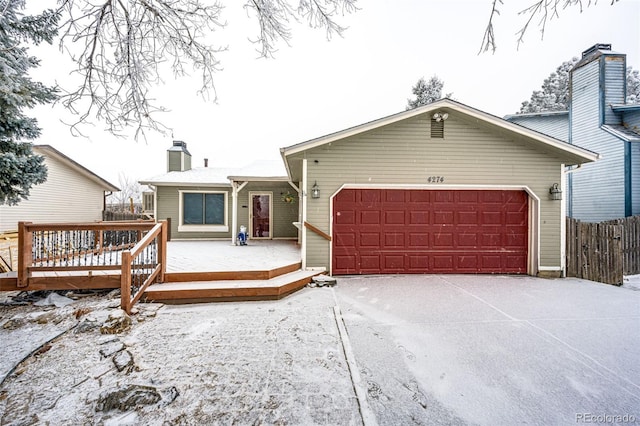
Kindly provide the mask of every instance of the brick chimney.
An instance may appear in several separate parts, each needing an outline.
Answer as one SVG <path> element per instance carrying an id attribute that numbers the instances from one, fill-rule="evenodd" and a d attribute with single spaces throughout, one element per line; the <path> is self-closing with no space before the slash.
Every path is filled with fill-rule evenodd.
<path id="1" fill-rule="evenodd" d="M 186 142 L 180 141 L 173 141 L 172 147 L 167 150 L 167 171 L 186 171 L 191 169 L 191 155 L 187 149 L 187 145 Z"/>

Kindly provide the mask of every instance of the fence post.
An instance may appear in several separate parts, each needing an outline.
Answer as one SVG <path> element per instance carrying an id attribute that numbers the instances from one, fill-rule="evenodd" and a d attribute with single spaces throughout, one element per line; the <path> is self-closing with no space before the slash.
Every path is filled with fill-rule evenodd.
<path id="1" fill-rule="evenodd" d="M 125 250 L 122 254 L 121 284 L 121 308 L 129 315 L 131 311 L 131 253 L 129 250 Z"/>
<path id="2" fill-rule="evenodd" d="M 17 287 L 27 287 L 29 283 L 29 274 L 30 276 L 29 268 L 32 264 L 33 260 L 32 245 L 32 232 L 27 229 L 27 225 L 32 222 L 18 222 L 18 260 L 17 283 Z"/>

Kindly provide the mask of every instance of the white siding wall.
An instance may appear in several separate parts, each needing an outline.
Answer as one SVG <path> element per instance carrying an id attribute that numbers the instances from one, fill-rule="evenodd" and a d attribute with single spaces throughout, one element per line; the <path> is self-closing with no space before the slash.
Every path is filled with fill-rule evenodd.
<path id="1" fill-rule="evenodd" d="M 46 182 L 31 189 L 31 194 L 28 200 L 23 201 L 16 206 L 0 206 L 0 232 L 16 230 L 18 221 L 45 222 L 90 222 L 102 219 L 104 189 L 94 182 L 62 162 L 45 154 L 45 163 L 48 169 L 48 177 Z"/>
<path id="2" fill-rule="evenodd" d="M 307 151 L 308 167 L 308 193 L 316 179 L 321 190 L 321 199 L 307 199 L 307 221 L 328 233 L 331 219 L 329 197 L 339 189 L 342 184 L 426 184 L 429 176 L 444 176 L 445 184 L 472 185 L 525 185 L 530 187 L 540 199 L 540 213 L 541 235 L 540 239 L 541 267 L 559 267 L 561 263 L 560 233 L 561 229 L 561 202 L 548 200 L 549 187 L 554 183 L 561 183 L 561 162 L 521 141 L 507 139 L 479 127 L 475 122 L 458 119 L 455 113 L 450 113 L 445 125 L 445 139 L 430 139 L 430 116 L 423 115 Z M 311 232 L 307 232 L 307 265 L 329 267 L 329 251 L 330 243 Z"/>

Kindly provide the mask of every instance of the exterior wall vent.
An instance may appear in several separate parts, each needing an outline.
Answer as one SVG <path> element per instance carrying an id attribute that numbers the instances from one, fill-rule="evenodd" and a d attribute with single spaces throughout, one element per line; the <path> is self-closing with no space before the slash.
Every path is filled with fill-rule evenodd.
<path id="1" fill-rule="evenodd" d="M 432 117 L 431 122 L 431 138 L 444 138 L 444 120 L 438 120 Z"/>

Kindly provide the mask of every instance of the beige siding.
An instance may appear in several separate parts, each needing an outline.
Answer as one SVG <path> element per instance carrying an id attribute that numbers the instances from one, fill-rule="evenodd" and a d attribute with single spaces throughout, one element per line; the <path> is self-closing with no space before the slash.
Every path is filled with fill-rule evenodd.
<path id="1" fill-rule="evenodd" d="M 548 200 L 548 188 L 555 182 L 560 183 L 562 167 L 558 159 L 530 146 L 523 140 L 508 139 L 471 121 L 464 121 L 449 113 L 449 118 L 445 123 L 445 139 L 430 139 L 430 117 L 423 115 L 315 148 L 295 156 L 308 158 L 308 192 L 316 179 L 321 189 L 321 199 L 308 199 L 307 221 L 328 233 L 330 229 L 331 216 L 329 198 L 344 184 L 427 184 L 429 176 L 444 176 L 443 189 L 447 185 L 520 185 L 529 187 L 540 199 L 540 250 L 542 267 L 561 267 L 560 218 L 561 202 Z M 308 231 L 307 266 L 329 267 L 329 252 L 331 243 Z"/>
<path id="2" fill-rule="evenodd" d="M 59 160 L 45 154 L 45 163 L 48 169 L 48 177 L 46 182 L 32 188 L 29 199 L 21 202 L 16 206 L 0 206 L 0 232 L 17 229 L 18 221 L 45 222 L 88 222 L 101 220 L 104 200 L 104 189 L 96 183 Z"/>

